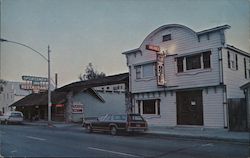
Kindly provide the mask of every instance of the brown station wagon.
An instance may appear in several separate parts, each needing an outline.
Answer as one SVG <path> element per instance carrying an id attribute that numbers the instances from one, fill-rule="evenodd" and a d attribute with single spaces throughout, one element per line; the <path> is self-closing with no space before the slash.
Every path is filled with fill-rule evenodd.
<path id="1" fill-rule="evenodd" d="M 96 120 L 87 122 L 89 121 L 87 121 L 83 124 L 85 124 L 86 131 L 90 133 L 93 131 L 106 131 L 110 132 L 111 135 L 115 135 L 119 132 L 141 132 L 146 131 L 148 127 L 147 123 L 143 117 L 139 114 L 108 114 L 106 115 L 101 117 Z"/>

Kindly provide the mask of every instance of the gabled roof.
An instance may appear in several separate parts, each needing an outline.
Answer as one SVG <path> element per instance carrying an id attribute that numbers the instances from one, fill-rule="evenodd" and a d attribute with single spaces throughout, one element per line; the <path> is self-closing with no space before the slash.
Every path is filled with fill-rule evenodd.
<path id="1" fill-rule="evenodd" d="M 48 105 L 48 96 L 47 92 L 44 92 L 40 93 L 33 93 L 23 98 L 16 102 L 9 106 L 39 106 Z M 51 101 L 52 105 L 61 104 L 65 104 L 67 101 L 67 92 L 61 92 L 53 91 L 51 94 Z M 106 102 L 105 101 L 94 89 L 90 88 L 85 88 L 80 91 L 85 92 L 87 92 L 93 95 L 94 97 L 102 102 Z"/>
<path id="2" fill-rule="evenodd" d="M 250 53 L 248 53 L 235 47 L 231 45 L 226 45 L 226 49 L 227 48 L 231 50 L 235 51 L 246 56 L 250 57 Z"/>
<path id="3" fill-rule="evenodd" d="M 91 88 L 101 86 L 117 84 L 124 83 L 128 83 L 129 78 L 129 74 L 128 73 L 125 73 L 116 75 L 109 76 L 103 77 L 103 78 L 87 80 L 85 81 L 80 81 L 69 84 L 55 90 L 59 92 L 73 91 L 73 93 L 76 93 L 80 91 L 84 88 Z"/>
<path id="4" fill-rule="evenodd" d="M 44 92 L 40 93 L 33 93 L 19 100 L 11 105 L 9 106 L 35 106 L 44 105 L 48 105 L 48 96 L 47 92 Z M 64 104 L 67 100 L 66 101 L 67 95 L 67 93 L 63 92 L 57 92 L 53 91 L 51 94 L 51 101 L 52 105 L 59 104 Z"/>

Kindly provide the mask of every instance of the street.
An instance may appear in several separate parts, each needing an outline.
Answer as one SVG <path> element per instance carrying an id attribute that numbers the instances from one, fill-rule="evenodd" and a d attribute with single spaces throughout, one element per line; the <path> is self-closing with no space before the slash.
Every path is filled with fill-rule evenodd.
<path id="1" fill-rule="evenodd" d="M 176 157 L 180 158 L 199 157 L 220 157 L 245 158 L 249 156 L 249 147 L 247 144 L 243 144 L 198 140 L 189 140 L 173 138 L 166 138 L 162 139 L 151 137 L 144 135 L 131 135 L 133 136 L 125 135 L 113 136 L 103 133 L 90 133 L 92 134 L 85 133 L 83 128 L 78 125 L 70 127 L 63 127 L 59 128 L 53 127 L 51 128 L 43 126 L 13 125 L 0 125 L 1 155 L 5 157 L 133 157 L 153 157 L 157 158 L 162 157 Z"/>

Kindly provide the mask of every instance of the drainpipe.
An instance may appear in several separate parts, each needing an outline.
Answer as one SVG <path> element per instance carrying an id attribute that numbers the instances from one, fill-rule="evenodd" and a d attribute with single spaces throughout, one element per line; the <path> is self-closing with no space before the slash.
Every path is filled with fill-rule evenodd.
<path id="1" fill-rule="evenodd" d="M 223 66 L 222 50 L 222 47 L 220 47 L 219 49 L 218 47 L 218 52 L 219 68 L 219 82 L 221 86 L 223 86 L 223 112 L 224 124 L 224 128 L 228 128 L 228 121 L 229 123 L 228 116 L 228 109 L 227 96 L 227 92 L 226 85 L 224 85 L 224 81 Z"/>

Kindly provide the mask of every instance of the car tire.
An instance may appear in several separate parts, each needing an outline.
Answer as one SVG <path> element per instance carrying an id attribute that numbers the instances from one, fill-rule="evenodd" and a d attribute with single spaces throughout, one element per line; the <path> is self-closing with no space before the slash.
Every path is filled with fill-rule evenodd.
<path id="1" fill-rule="evenodd" d="M 8 125 L 8 121 L 6 119 L 4 122 L 5 125 Z"/>
<path id="2" fill-rule="evenodd" d="M 117 130 L 115 126 L 111 126 L 110 131 L 111 135 L 114 135 L 112 136 L 117 135 Z"/>
<path id="3" fill-rule="evenodd" d="M 90 125 L 86 125 L 86 129 L 87 133 L 91 133 L 92 131 L 92 129 Z"/>

